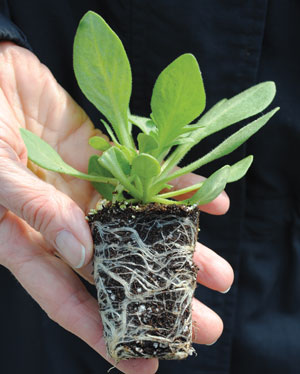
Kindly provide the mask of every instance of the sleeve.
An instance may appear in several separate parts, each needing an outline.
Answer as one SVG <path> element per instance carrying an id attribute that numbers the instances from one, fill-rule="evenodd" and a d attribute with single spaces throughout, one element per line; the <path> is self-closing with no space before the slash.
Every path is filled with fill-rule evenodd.
<path id="1" fill-rule="evenodd" d="M 7 0 L 0 0 L 0 42 L 3 41 L 10 41 L 15 43 L 18 45 L 26 48 L 32 50 L 31 46 L 30 46 L 24 33 L 14 24 L 10 18 L 8 4 L 7 5 Z"/>

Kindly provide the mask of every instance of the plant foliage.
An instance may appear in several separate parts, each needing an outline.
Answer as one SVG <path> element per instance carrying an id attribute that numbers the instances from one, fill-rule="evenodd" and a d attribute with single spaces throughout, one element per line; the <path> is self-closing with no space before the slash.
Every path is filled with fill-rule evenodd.
<path id="1" fill-rule="evenodd" d="M 88 144 L 103 153 L 99 156 L 95 155 L 90 158 L 88 174 L 81 173 L 65 163 L 57 153 L 47 143 L 25 129 L 21 129 L 21 134 L 28 150 L 28 158 L 45 169 L 71 175 L 91 181 L 98 192 L 107 200 L 149 203 L 158 202 L 169 204 L 205 204 L 217 197 L 227 184 L 238 180 L 244 176 L 254 159 L 251 155 L 233 165 L 226 165 L 216 171 L 203 182 L 177 191 L 165 192 L 160 191 L 170 188 L 169 182 L 233 151 L 266 124 L 279 108 L 275 108 L 241 128 L 211 151 L 192 163 L 174 171 L 174 167 L 181 161 L 190 150 L 208 136 L 240 121 L 256 115 L 265 109 L 273 100 L 276 90 L 274 82 L 260 83 L 229 99 L 223 99 L 197 120 L 204 110 L 206 98 L 201 74 L 198 63 L 192 54 L 182 54 L 161 72 L 155 83 L 151 100 L 151 113 L 148 119 L 130 113 L 129 106 L 132 84 L 130 65 L 121 40 L 100 16 L 90 10 L 81 20 L 74 40 L 74 70 L 79 86 L 85 95 L 105 117 L 107 121 L 102 121 L 114 145 L 99 137 L 91 137 Z M 190 199 L 174 202 L 174 197 L 190 191 L 196 191 Z M 132 126 L 139 128 L 136 145 L 132 134 Z"/>

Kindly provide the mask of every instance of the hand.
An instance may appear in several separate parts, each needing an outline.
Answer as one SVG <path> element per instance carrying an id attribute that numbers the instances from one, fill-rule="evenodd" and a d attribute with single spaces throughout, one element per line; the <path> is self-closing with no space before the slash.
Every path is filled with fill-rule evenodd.
<path id="1" fill-rule="evenodd" d="M 92 124 L 84 112 L 58 84 L 48 69 L 40 63 L 33 53 L 7 42 L 0 44 L 0 235 L 0 263 L 9 269 L 28 292 L 54 321 L 83 340 L 110 362 L 113 362 L 106 354 L 97 302 L 87 291 L 73 269 L 75 268 L 82 276 L 91 281 L 90 264 L 92 257 L 92 241 L 89 228 L 84 218 L 85 214 L 96 202 L 99 197 L 88 182 L 46 171 L 30 164 L 31 171 L 27 167 L 27 154 L 18 129 L 24 127 L 40 136 L 57 150 L 64 160 L 79 170 L 85 172 L 88 160 L 93 151 L 88 145 L 88 138 L 101 133 Z M 200 269 L 198 279 L 202 284 L 219 291 L 224 291 L 231 285 L 233 278 L 232 270 L 228 263 L 207 248 L 198 244 L 194 259 Z M 198 301 L 195 301 L 193 314 L 195 342 L 209 344 L 218 338 L 222 330 L 222 322 L 218 316 Z M 157 368 L 157 359 L 138 359 L 120 362 L 118 368 L 125 373 L 153 374 Z M 214 214 L 222 214 L 227 210 L 229 201 L 226 195 L 222 194 L 213 202 L 202 209 Z M 178 183 L 185 183 L 186 179 L 179 179 Z M 192 174 L 189 178 L 200 178 Z M 60 258 L 53 254 L 59 254 Z"/>

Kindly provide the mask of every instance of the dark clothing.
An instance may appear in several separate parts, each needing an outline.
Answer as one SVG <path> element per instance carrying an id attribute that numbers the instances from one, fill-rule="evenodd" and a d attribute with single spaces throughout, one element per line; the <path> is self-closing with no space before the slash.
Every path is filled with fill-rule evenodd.
<path id="1" fill-rule="evenodd" d="M 202 214 L 200 240 L 228 260 L 235 270 L 235 282 L 230 292 L 224 295 L 199 286 L 196 293 L 199 299 L 220 314 L 224 322 L 224 334 L 214 346 L 196 346 L 198 356 L 179 362 L 161 362 L 159 373 L 214 374 L 298 374 L 300 370 L 300 235 L 299 169 L 297 163 L 300 145 L 299 100 L 299 67 L 300 3 L 295 0 L 192 0 L 188 1 L 170 0 L 101 0 L 71 1 L 9 0 L 0 2 L 3 14 L 0 19 L 1 36 L 26 47 L 30 45 L 33 51 L 50 69 L 58 81 L 88 113 L 95 124 L 99 126 L 99 114 L 83 96 L 76 83 L 72 67 L 72 44 L 76 28 L 82 15 L 90 9 L 102 15 L 123 41 L 132 65 L 133 75 L 133 94 L 131 102 L 131 112 L 142 115 L 149 115 L 149 101 L 154 82 L 158 74 L 165 66 L 182 53 L 191 52 L 198 58 L 204 78 L 209 107 L 223 97 L 229 97 L 261 81 L 275 80 L 278 91 L 273 107 L 278 104 L 281 109 L 265 128 L 232 154 L 200 170 L 205 176 L 225 163 L 233 163 L 247 154 L 255 154 L 254 163 L 245 179 L 228 187 L 227 191 L 231 199 L 231 209 L 225 216 L 219 217 Z M 84 343 L 53 323 L 7 272 L 3 267 L 0 271 L 2 304 L 0 311 L 1 334 L 0 340 L 1 350 L 0 371 L 4 373 L 59 374 L 105 373 L 110 366 Z M 204 141 L 188 158 L 195 159 L 216 145 L 240 125 L 235 125 Z"/>

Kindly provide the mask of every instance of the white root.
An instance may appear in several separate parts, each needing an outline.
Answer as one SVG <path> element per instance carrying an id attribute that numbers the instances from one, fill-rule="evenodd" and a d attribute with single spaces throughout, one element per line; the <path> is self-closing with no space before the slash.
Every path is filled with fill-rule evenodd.
<path id="1" fill-rule="evenodd" d="M 109 355 L 117 361 L 134 357 L 157 357 L 163 359 L 181 359 L 193 354 L 194 350 L 191 345 L 192 331 L 191 303 L 196 283 L 196 267 L 193 261 L 193 256 L 197 235 L 197 223 L 192 221 L 191 216 L 178 217 L 174 214 L 152 214 L 145 220 L 142 214 L 138 213 L 127 224 L 115 215 L 110 223 L 103 223 L 95 220 L 91 224 L 92 232 L 96 232 L 100 243 L 95 245 L 94 274 L 98 297 L 99 306 Z"/>

